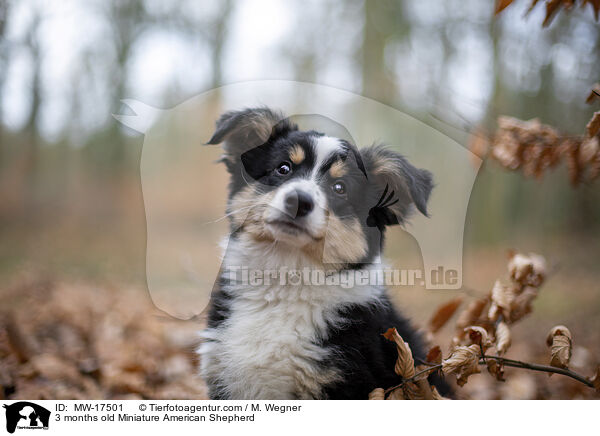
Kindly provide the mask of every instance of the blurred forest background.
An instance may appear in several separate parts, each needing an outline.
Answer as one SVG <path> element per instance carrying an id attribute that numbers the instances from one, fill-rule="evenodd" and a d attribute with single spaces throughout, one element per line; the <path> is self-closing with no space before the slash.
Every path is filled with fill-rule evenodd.
<path id="1" fill-rule="evenodd" d="M 225 84 L 256 79 L 285 79 L 319 83 L 357 93 L 402 110 L 467 145 L 470 133 L 477 125 L 493 131 L 499 114 L 527 120 L 535 117 L 567 134 L 581 135 L 595 108 L 584 103 L 592 85 L 600 79 L 600 28 L 590 7 L 560 12 L 548 27 L 542 27 L 544 7 L 526 13 L 531 2 L 518 0 L 495 18 L 493 1 L 473 0 L 287 1 L 99 0 L 80 1 L 0 0 L 0 288 L 15 293 L 21 283 L 38 279 L 92 283 L 110 289 L 145 289 L 145 220 L 139 170 L 142 136 L 116 123 L 111 114 L 125 112 L 119 100 L 129 97 L 160 108 L 169 108 L 197 94 Z M 556 268 L 536 304 L 536 311 L 522 328 L 545 330 L 559 322 L 570 326 L 575 338 L 596 353 L 600 352 L 600 268 L 600 191 L 598 183 L 570 187 L 564 164 L 537 181 L 507 171 L 492 161 L 486 161 L 478 176 L 470 202 L 465 231 L 465 285 L 473 292 L 489 292 L 496 277 L 504 275 L 507 249 L 541 252 Z M 402 302 L 425 317 L 452 292 L 404 292 Z M 212 124 L 221 110 L 215 101 L 214 117 L 206 122 Z M 542 331 L 538 351 L 544 352 Z"/>

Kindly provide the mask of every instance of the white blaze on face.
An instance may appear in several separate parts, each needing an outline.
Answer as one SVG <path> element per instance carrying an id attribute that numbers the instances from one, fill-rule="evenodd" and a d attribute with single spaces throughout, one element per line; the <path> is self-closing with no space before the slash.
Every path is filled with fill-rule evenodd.
<path id="1" fill-rule="evenodd" d="M 321 237 L 326 226 L 326 215 L 327 201 L 325 196 L 320 187 L 316 184 L 314 180 L 302 179 L 287 182 L 279 188 L 271 203 L 267 211 L 267 221 L 275 220 L 283 215 L 287 215 L 285 208 L 285 200 L 288 195 L 293 195 L 295 190 L 302 191 L 311 196 L 314 203 L 314 209 L 305 217 L 304 224 L 310 234 L 313 238 L 307 238 L 306 242 L 311 242 L 311 239 Z"/>
<path id="2" fill-rule="evenodd" d="M 315 138 L 314 146 L 315 154 L 315 164 L 313 169 L 307 178 L 299 179 L 293 179 L 279 187 L 267 211 L 266 218 L 267 221 L 275 220 L 285 214 L 285 199 L 296 190 L 302 191 L 311 196 L 314 203 L 314 208 L 305 218 L 303 223 L 310 234 L 312 238 L 307 235 L 300 234 L 294 237 L 294 239 L 300 239 L 300 242 L 308 243 L 317 238 L 323 237 L 327 224 L 327 200 L 326 196 L 318 182 L 319 170 L 332 154 L 342 149 L 342 145 L 339 139 L 331 137 L 324 136 Z M 289 235 L 281 234 L 277 234 L 276 237 L 283 239 L 288 239 Z"/>

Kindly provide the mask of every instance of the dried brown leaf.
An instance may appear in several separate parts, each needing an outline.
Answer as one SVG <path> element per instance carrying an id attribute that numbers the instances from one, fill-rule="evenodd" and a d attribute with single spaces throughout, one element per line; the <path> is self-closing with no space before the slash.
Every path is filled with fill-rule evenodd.
<path id="1" fill-rule="evenodd" d="M 531 176 L 541 178 L 546 169 L 554 167 L 562 160 L 566 164 L 570 181 L 573 186 L 577 186 L 584 178 L 585 172 L 589 173 L 588 179 L 593 180 L 600 175 L 600 157 L 591 161 L 587 170 L 579 161 L 579 149 L 584 137 L 569 137 L 561 136 L 559 132 L 551 126 L 543 124 L 537 119 L 526 121 L 519 120 L 511 117 L 502 116 L 498 118 L 498 128 L 493 138 L 491 154 L 501 165 L 510 170 L 516 170 L 521 168 L 525 176 Z M 600 132 L 600 117 L 591 119 L 589 126 L 592 132 Z M 564 7 L 573 5 L 573 0 L 561 0 Z M 554 2 L 549 3 L 558 4 Z"/>
<path id="2" fill-rule="evenodd" d="M 538 295 L 537 289 L 530 287 L 525 287 L 514 299 L 511 306 L 510 319 L 513 323 L 521 319 L 532 311 L 532 303 Z"/>
<path id="3" fill-rule="evenodd" d="M 529 274 L 531 274 L 533 270 L 533 262 L 529 257 L 524 255 L 520 253 L 515 253 L 510 259 L 508 263 L 508 269 L 511 279 L 521 283 L 525 281 Z"/>
<path id="4" fill-rule="evenodd" d="M 499 14 L 502 11 L 507 7 L 514 1 L 512 0 L 496 0 L 495 11 L 495 15 Z"/>
<path id="5" fill-rule="evenodd" d="M 587 169 L 588 180 L 592 181 L 596 179 L 600 173 L 600 134 L 590 138 L 585 138 L 580 146 L 578 158 L 579 160 L 579 165 Z"/>
<path id="6" fill-rule="evenodd" d="M 578 158 L 580 166 L 586 166 L 593 162 L 598 153 L 600 146 L 600 140 L 598 136 L 593 137 L 584 139 L 580 147 L 579 152 Z"/>
<path id="7" fill-rule="evenodd" d="M 433 364 L 440 364 L 442 361 L 442 354 L 440 346 L 436 345 L 429 350 L 426 356 L 426 362 Z"/>
<path id="8" fill-rule="evenodd" d="M 548 346 L 551 346 L 553 338 L 558 335 L 562 336 L 566 336 L 568 339 L 572 340 L 572 336 L 570 331 L 566 326 L 562 325 L 558 325 L 558 326 L 553 327 L 549 332 L 547 336 L 546 342 Z"/>
<path id="9" fill-rule="evenodd" d="M 487 368 L 489 373 L 493 375 L 498 381 L 505 381 L 504 376 L 504 365 L 496 360 L 497 359 L 487 358 L 486 361 Z"/>
<path id="10" fill-rule="evenodd" d="M 510 330 L 508 326 L 505 322 L 501 321 L 496 327 L 496 348 L 499 355 L 505 354 L 511 344 L 511 335 Z"/>
<path id="11" fill-rule="evenodd" d="M 551 349 L 551 365 L 562 368 L 567 368 L 568 366 L 571 355 L 571 341 L 565 336 L 559 336 L 554 336 Z"/>
<path id="12" fill-rule="evenodd" d="M 492 303 L 488 312 L 488 318 L 493 321 L 495 321 L 501 313 L 505 318 L 509 319 L 510 315 L 511 305 L 515 297 L 515 293 L 512 288 L 504 285 L 498 280 L 494 284 L 491 295 Z"/>
<path id="13" fill-rule="evenodd" d="M 592 137 L 597 135 L 600 130 L 600 111 L 594 113 L 591 119 L 588 123 L 586 127 L 589 136 Z"/>
<path id="14" fill-rule="evenodd" d="M 488 301 L 489 300 L 485 298 L 472 301 L 463 312 L 460 313 L 456 322 L 456 329 L 462 334 L 463 331 L 467 326 L 476 324 Z"/>
<path id="15" fill-rule="evenodd" d="M 425 379 L 414 382 L 407 382 L 402 385 L 391 390 L 387 396 L 386 400 L 447 400 L 447 398 L 441 396 L 435 387 L 430 385 Z M 377 400 L 384 399 L 382 396 L 383 391 L 378 388 L 371 392 L 369 395 L 369 400 Z"/>
<path id="16" fill-rule="evenodd" d="M 578 158 L 581 139 L 577 138 L 567 138 L 562 141 L 557 152 L 563 157 L 567 167 L 570 182 L 572 186 L 577 186 L 581 180 L 582 176 L 582 168 L 579 164 Z"/>
<path id="17" fill-rule="evenodd" d="M 523 172 L 525 176 L 530 177 L 541 178 L 546 167 L 550 166 L 547 156 L 552 152 L 551 148 L 543 144 L 536 143 L 525 146 L 523 152 Z"/>
<path id="18" fill-rule="evenodd" d="M 368 398 L 370 400 L 385 400 L 385 396 L 384 389 L 380 388 L 377 388 L 370 392 Z"/>
<path id="19" fill-rule="evenodd" d="M 545 258 L 539 254 L 531 253 L 527 255 L 519 253 L 513 253 L 508 263 L 508 269 L 511 279 L 522 286 L 528 285 L 537 287 L 542 284 L 547 274 L 547 268 Z"/>
<path id="20" fill-rule="evenodd" d="M 434 396 L 433 392 L 432 387 L 426 379 L 422 379 L 415 382 L 418 387 L 421 394 L 422 392 L 422 398 L 418 399 L 431 400 L 437 399 Z"/>
<path id="21" fill-rule="evenodd" d="M 547 267 L 545 258 L 541 255 L 534 253 L 529 253 L 528 256 L 532 263 L 532 272 L 528 278 L 527 283 L 530 286 L 539 287 L 544 281 L 547 275 Z"/>
<path id="22" fill-rule="evenodd" d="M 480 372 L 478 363 L 480 355 L 480 350 L 479 345 L 471 345 L 469 346 L 460 346 L 455 349 L 450 357 L 442 362 L 442 371 L 445 375 L 450 374 L 456 374 L 457 378 L 457 382 L 461 387 L 467 382 L 468 376 Z"/>
<path id="23" fill-rule="evenodd" d="M 197 339 L 196 328 L 179 324 L 167 324 L 164 319 L 156 316 L 155 308 L 132 291 L 116 288 L 98 292 L 96 288 L 79 283 L 75 285 L 62 284 L 53 286 L 48 293 L 48 286 L 28 285 L 18 293 L 22 296 L 11 311 L 16 329 L 11 339 L 6 331 L 7 319 L 0 314 L 0 383 L 13 398 L 50 399 L 93 399 L 131 397 L 161 399 L 193 399 L 207 398 L 204 385 L 198 382 L 195 355 L 188 350 L 194 349 Z M 27 362 L 20 362 L 11 340 L 20 345 Z M 9 384 L 4 382 L 3 373 L 7 374 Z M 4 363 L 8 357 L 10 365 L 6 369 Z M 176 336 L 180 338 L 178 344 L 172 339 Z M 37 304 L 43 299 L 44 305 Z"/>
<path id="24" fill-rule="evenodd" d="M 59 356 L 47 353 L 43 353 L 32 357 L 31 364 L 34 370 L 43 377 L 49 380 L 67 380 L 74 383 L 79 383 L 82 377 L 80 373 L 75 365 Z"/>
<path id="25" fill-rule="evenodd" d="M 599 364 L 596 368 L 594 376 L 590 379 L 596 390 L 596 391 L 600 393 L 600 366 Z"/>
<path id="26" fill-rule="evenodd" d="M 563 4 L 568 5 L 569 3 L 568 1 L 560 0 L 546 0 L 546 15 L 542 25 L 544 27 L 548 26 L 551 22 L 555 15 Z"/>
<path id="27" fill-rule="evenodd" d="M 435 333 L 441 329 L 448 321 L 453 315 L 462 302 L 463 301 L 462 297 L 458 297 L 440 306 L 436 311 L 432 317 L 429 322 L 429 330 L 433 333 Z"/>
<path id="28" fill-rule="evenodd" d="M 572 339 L 570 331 L 566 327 L 561 325 L 562 326 L 554 326 L 549 333 L 546 341 L 548 346 L 551 348 L 551 360 L 550 365 L 561 368 L 568 368 L 569 363 L 572 351 Z"/>
<path id="29" fill-rule="evenodd" d="M 387 397 L 386 400 L 406 400 L 406 399 L 403 392 L 403 388 L 397 388 L 393 390 L 392 390 Z"/>
<path id="30" fill-rule="evenodd" d="M 593 103 L 596 99 L 600 98 L 600 83 L 595 83 L 597 84 L 594 84 L 586 100 L 586 103 L 589 104 Z M 598 5 L 599 10 L 600 8 L 600 0 L 594 0 Z M 595 9 L 595 13 L 597 13 L 595 7 L 592 3 L 592 7 Z M 585 0 L 584 1 L 584 6 L 587 1 Z M 596 19 L 598 19 L 597 16 Z"/>
<path id="31" fill-rule="evenodd" d="M 23 330 L 21 323 L 14 319 L 11 313 L 5 313 L 1 315 L 4 320 L 5 328 L 9 343 L 21 363 L 26 362 L 39 351 L 33 342 L 30 336 L 26 334 Z"/>
<path id="32" fill-rule="evenodd" d="M 389 328 L 384 334 L 385 338 L 395 343 L 397 348 L 398 356 L 395 367 L 395 373 L 405 378 L 412 378 L 415 374 L 414 361 L 411 350 L 408 344 L 404 341 L 395 328 Z"/>
<path id="33" fill-rule="evenodd" d="M 597 153 L 593 161 L 591 162 L 588 176 L 590 181 L 593 181 L 600 176 L 600 152 L 598 153 Z"/>
<path id="34" fill-rule="evenodd" d="M 495 134 L 492 151 L 492 157 L 496 159 L 500 164 L 506 168 L 513 170 L 517 169 L 521 164 L 521 158 L 523 149 L 522 144 L 518 141 L 513 132 L 505 130 L 500 130 Z"/>
<path id="35" fill-rule="evenodd" d="M 407 400 L 424 400 L 425 398 L 424 393 L 417 384 L 412 382 L 407 382 L 409 383 L 404 384 L 402 388 L 404 398 Z"/>
<path id="36" fill-rule="evenodd" d="M 486 329 L 480 326 L 468 326 L 465 330 L 466 335 L 470 342 L 470 344 L 480 345 L 484 350 L 490 347 L 491 343 L 488 337 L 488 333 L 487 333 Z"/>

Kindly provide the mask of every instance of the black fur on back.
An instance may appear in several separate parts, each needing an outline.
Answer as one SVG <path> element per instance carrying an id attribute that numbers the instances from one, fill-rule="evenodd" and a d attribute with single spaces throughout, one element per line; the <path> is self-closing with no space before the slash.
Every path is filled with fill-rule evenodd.
<path id="1" fill-rule="evenodd" d="M 366 399 L 371 391 L 377 388 L 388 388 L 399 384 L 403 379 L 394 372 L 395 363 L 398 356 L 395 344 L 382 335 L 390 328 L 395 328 L 411 348 L 416 363 L 424 360 L 426 351 L 421 337 L 405 318 L 396 311 L 387 297 L 383 297 L 382 304 L 375 306 L 354 305 L 340 309 L 340 314 L 350 321 L 340 327 L 331 329 L 327 338 L 321 341 L 322 346 L 334 350 L 331 361 L 325 364 L 341 369 L 344 380 L 325 387 L 325 394 L 327 399 Z M 449 393 L 449 387 L 440 377 L 434 375 L 429 379 L 443 395 Z"/>

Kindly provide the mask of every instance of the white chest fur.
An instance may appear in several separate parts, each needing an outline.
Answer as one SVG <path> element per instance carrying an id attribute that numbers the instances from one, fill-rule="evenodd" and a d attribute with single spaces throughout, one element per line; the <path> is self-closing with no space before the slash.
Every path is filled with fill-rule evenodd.
<path id="1" fill-rule="evenodd" d="M 318 345 L 318 339 L 327 333 L 327 326 L 340 321 L 336 317 L 338 306 L 351 303 L 366 304 L 378 301 L 381 292 L 370 286 L 355 286 L 348 288 L 338 285 L 314 285 L 304 282 L 296 284 L 281 284 L 280 276 L 270 282 L 252 286 L 246 282 L 231 286 L 228 291 L 233 297 L 228 318 L 217 328 L 203 331 L 204 343 L 200 346 L 202 376 L 208 381 L 223 386 L 227 396 L 233 399 L 274 399 L 319 398 L 322 386 L 339 378 L 339 374 L 333 369 L 328 370 L 317 363 L 325 361 L 330 351 Z M 224 268 L 241 266 L 264 271 L 301 270 L 318 267 L 303 256 L 272 244 L 260 245 L 242 238 L 229 244 L 224 261 Z"/>

